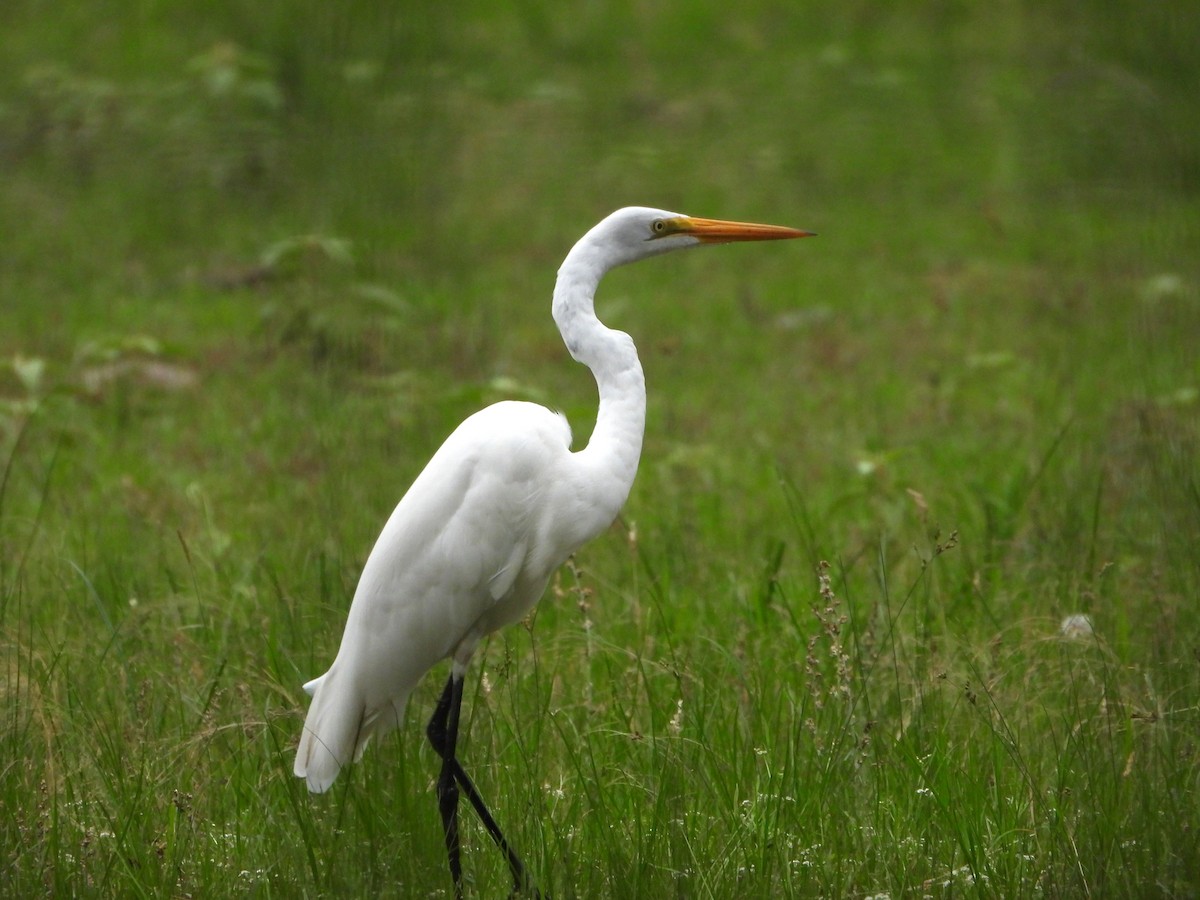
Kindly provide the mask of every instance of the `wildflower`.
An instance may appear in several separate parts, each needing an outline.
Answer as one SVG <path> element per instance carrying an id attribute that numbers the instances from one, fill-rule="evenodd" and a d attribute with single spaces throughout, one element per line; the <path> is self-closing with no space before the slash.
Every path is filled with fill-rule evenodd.
<path id="1" fill-rule="evenodd" d="M 1092 618 L 1085 614 L 1072 614 L 1063 619 L 1059 628 L 1060 635 L 1069 640 L 1079 640 L 1089 638 L 1094 635 L 1094 630 Z"/>
<path id="2" fill-rule="evenodd" d="M 677 708 L 675 713 L 670 720 L 668 724 L 668 728 L 671 733 L 678 736 L 682 733 L 684 709 L 683 704 L 683 698 L 677 699 Z"/>

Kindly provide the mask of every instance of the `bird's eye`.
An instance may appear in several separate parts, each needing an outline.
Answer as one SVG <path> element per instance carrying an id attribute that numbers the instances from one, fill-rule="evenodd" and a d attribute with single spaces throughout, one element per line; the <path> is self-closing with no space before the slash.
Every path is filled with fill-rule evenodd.
<path id="1" fill-rule="evenodd" d="M 656 237 L 665 234 L 667 230 L 667 225 L 665 220 L 661 219 L 655 219 L 651 226 L 652 231 Z"/>

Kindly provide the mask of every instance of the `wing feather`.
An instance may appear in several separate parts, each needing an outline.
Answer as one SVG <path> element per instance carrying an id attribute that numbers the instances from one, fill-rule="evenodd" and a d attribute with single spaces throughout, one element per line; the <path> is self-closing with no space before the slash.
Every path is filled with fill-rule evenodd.
<path id="1" fill-rule="evenodd" d="M 555 533 L 546 523 L 549 497 L 570 454 L 570 431 L 563 417 L 531 403 L 507 402 L 493 405 L 465 420 L 436 453 L 394 510 L 366 562 L 352 603 L 339 652 L 328 672 L 305 686 L 314 694 L 295 764 L 296 774 L 307 777 L 310 790 L 326 790 L 342 766 L 359 757 L 370 737 L 397 725 L 410 692 L 428 669 L 447 656 L 467 656 L 482 636 L 527 609 L 540 595 L 550 571 L 545 561 L 557 555 L 533 544 Z M 538 570 L 530 572 L 530 558 L 539 560 Z"/>

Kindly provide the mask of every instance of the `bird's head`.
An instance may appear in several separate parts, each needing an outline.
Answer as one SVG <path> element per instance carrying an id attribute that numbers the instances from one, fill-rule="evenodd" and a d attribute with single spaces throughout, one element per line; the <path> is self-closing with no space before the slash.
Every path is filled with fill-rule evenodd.
<path id="1" fill-rule="evenodd" d="M 788 227 L 693 217 L 660 209 L 644 207 L 627 207 L 615 211 L 592 228 L 578 244 L 592 252 L 606 269 L 670 251 L 704 244 L 789 239 L 812 236 L 813 233 Z"/>

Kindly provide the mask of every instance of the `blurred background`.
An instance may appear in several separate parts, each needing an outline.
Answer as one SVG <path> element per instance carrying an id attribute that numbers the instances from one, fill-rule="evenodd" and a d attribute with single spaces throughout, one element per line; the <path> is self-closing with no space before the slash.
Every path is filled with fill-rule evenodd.
<path id="1" fill-rule="evenodd" d="M 43 302 L 56 308 L 79 287 L 141 293 L 187 277 L 217 277 L 220 260 L 251 260 L 277 240 L 304 233 L 351 241 L 364 276 L 459 279 L 511 259 L 522 273 L 545 273 L 520 254 L 557 259 L 578 233 L 612 207 L 632 203 L 798 219 L 831 232 L 841 269 L 914 256 L 931 268 L 982 253 L 1032 262 L 1108 250 L 1115 265 L 1183 246 L 1174 210 L 1197 191 L 1195 20 L 1184 7 L 1135 4 L 1013 3 L 811 4 L 792 10 L 773 3 L 593 4 L 565 10 L 537 3 L 466 5 L 451 13 L 420 4 L 149 3 L 61 8 L 17 0 L 4 8 L 3 133 L 6 293 L 17 276 L 48 262 Z M 818 299 L 846 286 L 818 264 Z"/>
<path id="2" fill-rule="evenodd" d="M 833 532 L 912 511 L 900 488 L 941 480 L 949 520 L 980 515 L 1007 540 L 1015 501 L 1062 429 L 1086 462 L 1075 493 L 1095 492 L 1093 463 L 1139 420 L 1176 455 L 1161 495 L 1175 496 L 1197 406 L 1197 197 L 1200 190 L 1199 20 L 1180 5 L 1044 3 L 776 4 L 664 3 L 466 5 L 451 12 L 428 4 L 164 2 L 60 7 L 15 0 L 0 12 L 6 55 L 0 74 L 0 346 L 10 443 L 21 424 L 21 402 L 47 394 L 92 404 L 70 410 L 72 439 L 97 448 L 80 462 L 127 506 L 129 478 L 153 495 L 201 483 L 229 500 L 230 532 L 270 543 L 276 492 L 327 490 L 324 521 L 354 521 L 366 542 L 385 507 L 361 505 L 378 488 L 354 485 L 356 464 L 385 463 L 388 484 L 404 484 L 453 425 L 480 403 L 503 395 L 544 399 L 567 410 L 583 438 L 595 405 L 590 381 L 566 361 L 547 314 L 554 268 L 576 238 L 614 207 L 635 204 L 806 227 L 822 237 L 784 252 L 712 253 L 613 275 L 601 295 L 601 314 L 641 342 L 651 388 L 648 458 L 666 462 L 641 481 L 655 508 L 694 503 L 693 477 L 747 494 L 769 490 L 777 469 L 796 479 L 821 510 L 866 498 Z M 225 466 L 258 473 L 260 513 Z M 27 457 L 29 495 L 40 496 L 45 457 Z M 1006 472 L 955 485 L 946 472 Z M 747 535 L 766 526 L 741 510 Z M 63 435 L 40 431 L 47 453 Z"/>
<path id="3" fill-rule="evenodd" d="M 971 351 L 1019 354 L 1022 331 L 1064 305 L 1129 323 L 1128 293 L 1195 297 L 1195 202 L 1200 177 L 1195 16 L 1176 6 L 934 2 L 880 9 L 874 4 L 746 4 L 733 11 L 718 3 L 467 6 L 450 13 L 419 4 L 152 3 L 62 8 L 14 0 L 0 14 L 6 37 L 0 84 L 0 217 L 0 351 L 63 359 L 95 340 L 108 345 L 133 333 L 193 334 L 199 311 L 227 293 L 242 297 L 210 315 L 238 335 L 253 327 L 370 369 L 423 371 L 453 353 L 475 378 L 520 374 L 526 328 L 558 355 L 544 312 L 554 267 L 576 237 L 616 205 L 644 204 L 725 217 L 778 220 L 824 233 L 799 263 L 790 255 L 754 255 L 755 272 L 731 285 L 740 298 L 678 321 L 679 300 L 667 291 L 679 268 L 644 273 L 664 299 L 648 312 L 643 341 L 697 327 L 691 354 L 716 352 L 723 324 L 759 317 L 801 329 L 841 324 L 851 331 L 871 329 L 891 352 L 912 341 L 920 353 L 942 328 Z M 475 325 L 432 359 L 426 315 Z M 1129 280 L 1125 298 L 1105 298 L 1061 280 L 1078 273 Z M 1157 309 L 1166 320 L 1154 357 L 1183 345 L 1186 322 Z M 1188 388 L 1147 358 L 1144 389 L 1153 394 Z M 683 263 L 710 274 L 744 263 L 725 258 Z M 1105 377 L 1107 347 L 1093 346 L 1097 377 Z M 761 346 L 744 352 L 768 357 L 795 348 Z M 366 315 L 385 320 L 385 327 L 360 328 Z M 809 367 L 788 375 L 818 381 Z"/>

